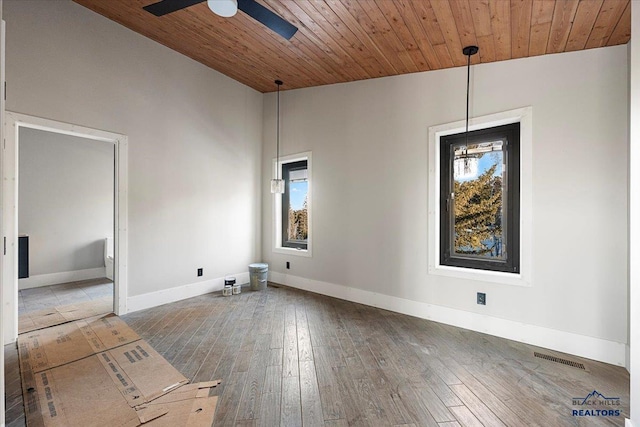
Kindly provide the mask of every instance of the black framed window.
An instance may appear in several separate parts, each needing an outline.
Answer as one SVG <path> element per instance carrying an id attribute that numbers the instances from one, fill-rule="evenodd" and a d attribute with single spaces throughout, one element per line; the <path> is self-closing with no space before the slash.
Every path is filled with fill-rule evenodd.
<path id="1" fill-rule="evenodd" d="M 296 161 L 282 164 L 282 177 L 285 182 L 285 191 L 282 197 L 282 247 L 296 248 L 306 250 L 308 245 L 308 236 L 309 232 L 308 221 L 308 198 L 309 194 L 308 169 L 308 160 Z"/>
<path id="2" fill-rule="evenodd" d="M 469 132 L 468 136 L 463 133 L 440 137 L 440 265 L 515 273 L 520 273 L 519 247 L 520 197 L 520 123 L 506 125 Z"/>

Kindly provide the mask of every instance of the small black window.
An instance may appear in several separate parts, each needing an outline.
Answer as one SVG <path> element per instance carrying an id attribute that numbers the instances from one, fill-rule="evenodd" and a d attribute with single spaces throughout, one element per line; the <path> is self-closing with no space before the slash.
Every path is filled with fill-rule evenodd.
<path id="1" fill-rule="evenodd" d="M 520 122 L 481 130 L 441 137 L 440 144 L 440 265 L 515 273 L 519 273 L 519 211 L 520 167 L 519 162 Z"/>
<path id="2" fill-rule="evenodd" d="M 285 191 L 282 197 L 282 246 L 292 248 L 302 249 L 306 250 L 308 242 L 308 161 L 306 160 L 282 164 L 282 176 L 285 182 Z"/>

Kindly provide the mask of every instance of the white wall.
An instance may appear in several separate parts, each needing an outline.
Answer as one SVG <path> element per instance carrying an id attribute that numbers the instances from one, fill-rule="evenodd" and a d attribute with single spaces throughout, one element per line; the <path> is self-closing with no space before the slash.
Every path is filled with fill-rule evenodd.
<path id="1" fill-rule="evenodd" d="M 8 110 L 128 135 L 129 144 L 128 187 L 129 297 L 141 295 L 219 278 L 226 274 L 247 271 L 247 264 L 260 259 L 260 208 L 262 95 L 257 92 L 70 1 L 39 1 L 6 1 L 4 10 L 8 33 L 7 60 Z M 204 267 L 204 277 L 197 277 L 196 269 Z"/>
<path id="2" fill-rule="evenodd" d="M 275 96 L 265 96 L 263 179 L 263 255 L 273 272 L 371 292 L 399 298 L 408 303 L 416 302 L 490 316 L 482 319 L 489 327 L 499 319 L 563 332 L 595 338 L 616 351 L 615 362 L 624 365 L 624 345 L 627 341 L 627 107 L 627 46 L 615 47 L 486 64 L 472 67 L 471 116 L 480 116 L 527 106 L 533 106 L 533 284 L 530 288 L 428 275 L 427 233 L 428 199 L 428 127 L 464 119 L 466 67 L 291 91 L 281 93 L 281 151 L 283 155 L 310 150 L 313 154 L 313 258 L 278 255 L 272 251 L 272 197 L 266 190 L 275 150 Z M 487 292 L 487 306 L 475 305 L 477 291 Z M 291 261 L 291 270 L 285 270 L 285 261 Z M 346 290 L 343 295 L 358 293 Z M 526 341 L 527 336 L 514 336 Z"/>
<path id="3" fill-rule="evenodd" d="M 114 195 L 114 144 L 34 129 L 21 128 L 19 138 L 19 188 L 18 229 L 20 234 L 28 234 L 30 254 L 29 264 L 30 276 L 99 268 L 104 266 L 104 238 L 113 237 Z"/>

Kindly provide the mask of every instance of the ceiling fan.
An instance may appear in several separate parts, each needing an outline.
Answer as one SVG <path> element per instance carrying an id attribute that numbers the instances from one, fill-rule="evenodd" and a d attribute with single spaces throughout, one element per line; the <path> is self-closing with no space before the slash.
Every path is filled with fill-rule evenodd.
<path id="1" fill-rule="evenodd" d="M 238 9 L 264 25 L 288 40 L 299 30 L 293 25 L 259 3 L 254 0 L 207 0 L 208 7 L 216 14 L 223 17 L 230 17 L 235 15 Z M 142 8 L 156 16 L 162 16 L 203 2 L 206 0 L 162 0 Z"/>

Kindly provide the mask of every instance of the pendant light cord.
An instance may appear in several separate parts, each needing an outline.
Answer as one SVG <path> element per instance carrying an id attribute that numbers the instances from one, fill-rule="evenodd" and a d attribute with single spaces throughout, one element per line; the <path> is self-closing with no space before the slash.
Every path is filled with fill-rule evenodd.
<path id="1" fill-rule="evenodd" d="M 463 48 L 463 54 L 467 56 L 467 77 L 466 100 L 466 116 L 465 139 L 465 147 L 468 143 L 469 123 L 469 109 L 470 87 L 470 68 L 471 56 L 478 53 L 479 48 L 476 46 L 467 46 Z"/>
<path id="2" fill-rule="evenodd" d="M 470 60 L 471 56 L 469 53 L 467 56 L 468 60 L 467 65 L 467 77 L 466 100 L 466 118 L 465 141 L 465 147 L 468 143 L 469 121 L 469 103 L 470 81 Z"/>
<path id="3" fill-rule="evenodd" d="M 280 169 L 279 158 L 280 136 L 280 87 L 283 83 L 279 80 L 274 81 L 277 85 L 277 154 L 276 175 L 276 179 L 280 180 Z"/>
<path id="4" fill-rule="evenodd" d="M 278 84 L 277 99 L 277 163 L 276 167 L 277 173 L 276 178 L 280 180 L 279 172 L 280 174 L 279 159 L 279 150 L 280 134 L 279 136 L 280 130 L 280 87 Z"/>

